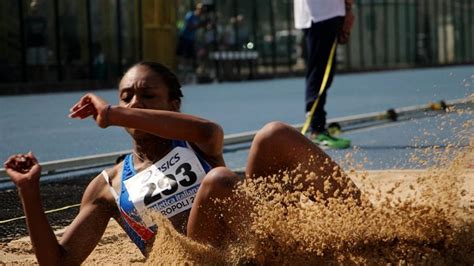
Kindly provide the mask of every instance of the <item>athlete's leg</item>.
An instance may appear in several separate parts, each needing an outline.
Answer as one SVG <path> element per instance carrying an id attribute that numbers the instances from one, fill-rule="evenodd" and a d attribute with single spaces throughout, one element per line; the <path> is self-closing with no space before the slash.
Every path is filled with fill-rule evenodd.
<path id="1" fill-rule="evenodd" d="M 188 221 L 187 230 L 187 236 L 201 243 L 209 244 L 215 247 L 219 247 L 230 237 L 234 234 L 236 229 L 233 225 L 237 222 L 231 223 L 237 217 L 241 217 L 242 211 L 242 201 L 236 198 L 237 197 L 233 190 L 241 179 L 239 176 L 227 168 L 223 167 L 218 167 L 213 169 L 205 176 L 194 201 Z"/>
<path id="2" fill-rule="evenodd" d="M 343 172 L 337 164 L 325 153 L 299 132 L 290 126 L 280 122 L 271 122 L 265 126 L 258 132 L 253 141 L 249 154 L 246 171 L 246 176 L 251 178 L 264 177 L 270 176 L 276 174 L 281 174 L 281 171 L 292 171 L 292 177 L 296 177 L 299 173 L 304 177 L 308 176 L 308 173 L 315 173 L 314 178 L 309 179 L 305 178 L 299 178 L 300 181 L 295 181 L 294 187 L 302 184 L 302 190 L 315 189 L 320 192 L 326 197 L 332 196 L 336 190 L 342 191 L 349 186 L 353 187 L 355 190 L 350 193 L 350 196 L 359 199 L 360 193 L 349 178 Z M 324 191 L 324 182 L 329 182 Z"/>

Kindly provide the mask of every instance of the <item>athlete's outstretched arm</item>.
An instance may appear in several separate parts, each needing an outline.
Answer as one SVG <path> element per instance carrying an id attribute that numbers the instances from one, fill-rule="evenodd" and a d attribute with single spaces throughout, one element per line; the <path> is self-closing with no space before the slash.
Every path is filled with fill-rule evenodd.
<path id="1" fill-rule="evenodd" d="M 82 97 L 71 109 L 70 117 L 83 119 L 92 116 L 100 127 L 104 128 L 111 125 L 137 129 L 143 131 L 160 136 L 164 138 L 185 140 L 196 144 L 204 152 L 210 155 L 218 155 L 222 153 L 223 141 L 223 130 L 218 124 L 202 118 L 173 111 L 138 108 L 130 108 L 118 106 L 110 106 L 101 98 L 91 93 Z"/>
<path id="2" fill-rule="evenodd" d="M 92 251 L 97 244 L 101 237 L 111 216 L 111 209 L 103 206 L 104 204 L 100 199 L 102 190 L 98 184 L 97 179 L 91 182 L 86 191 L 82 199 L 80 212 L 73 222 L 67 229 L 59 243 L 46 217 L 41 200 L 40 193 L 40 181 L 41 167 L 32 153 L 20 154 L 12 156 L 4 163 L 7 173 L 15 184 L 18 190 L 21 199 L 32 244 L 35 254 L 40 265 L 47 265 L 80 264 Z"/>

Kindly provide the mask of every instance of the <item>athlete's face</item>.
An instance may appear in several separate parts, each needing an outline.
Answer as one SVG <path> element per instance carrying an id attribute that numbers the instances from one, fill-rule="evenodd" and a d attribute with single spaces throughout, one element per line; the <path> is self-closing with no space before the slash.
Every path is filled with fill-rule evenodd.
<path id="1" fill-rule="evenodd" d="M 169 100 L 169 89 L 162 80 L 159 74 L 158 74 L 146 66 L 135 66 L 126 73 L 119 84 L 119 92 L 120 106 L 131 108 L 153 109 L 158 110 L 179 111 L 179 100 Z"/>
<path id="2" fill-rule="evenodd" d="M 180 100 L 169 100 L 169 89 L 162 80 L 159 74 L 158 74 L 146 66 L 135 66 L 126 73 L 119 84 L 119 105 L 128 108 L 135 108 L 161 110 L 170 111 L 179 111 L 180 105 Z M 149 134 L 130 128 L 126 128 L 126 131 L 135 139 L 137 139 L 150 136 Z"/>

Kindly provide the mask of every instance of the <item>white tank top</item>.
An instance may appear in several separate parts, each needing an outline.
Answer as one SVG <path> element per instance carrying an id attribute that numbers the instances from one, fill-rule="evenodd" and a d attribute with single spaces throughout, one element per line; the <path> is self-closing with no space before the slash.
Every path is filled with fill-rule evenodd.
<path id="1" fill-rule="evenodd" d="M 133 161 L 131 154 L 127 155 L 124 160 L 122 172 L 121 185 L 121 190 L 117 193 L 110 184 L 110 180 L 106 171 L 102 171 L 102 175 L 109 185 L 109 188 L 116 201 L 124 223 L 124 229 L 135 244 L 139 247 L 144 255 L 146 252 L 146 245 L 147 241 L 153 238 L 157 231 L 157 227 L 147 214 L 146 210 L 155 210 L 169 218 L 191 208 L 194 198 L 203 179 L 206 173 L 210 171 L 211 167 L 192 147 L 188 142 L 173 140 L 172 143 L 173 149 L 165 156 L 146 169 L 137 173 L 134 168 Z"/>
<path id="2" fill-rule="evenodd" d="M 312 22 L 318 22 L 340 16 L 345 16 L 345 4 L 344 0 L 294 0 L 294 12 L 295 28 L 299 29 L 303 29 L 310 28 Z"/>

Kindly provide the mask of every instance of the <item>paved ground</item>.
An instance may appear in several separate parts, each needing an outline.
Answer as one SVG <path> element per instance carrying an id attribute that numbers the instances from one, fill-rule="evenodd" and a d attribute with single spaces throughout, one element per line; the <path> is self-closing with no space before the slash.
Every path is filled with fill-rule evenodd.
<path id="1" fill-rule="evenodd" d="M 435 146 L 439 146 L 441 152 L 445 149 L 447 145 L 453 145 L 460 148 L 468 147 L 469 143 L 469 136 L 474 137 L 473 123 L 467 121 L 472 120 L 472 112 L 461 115 L 455 114 L 445 114 L 441 113 L 437 116 L 410 121 L 406 121 L 386 124 L 374 127 L 352 131 L 342 135 L 351 139 L 353 144 L 352 149 L 340 150 L 334 150 L 330 149 L 326 150 L 329 155 L 341 164 L 349 168 L 349 164 L 361 164 L 362 169 L 416 169 L 423 168 L 440 163 L 439 159 L 452 155 L 454 149 L 448 154 L 443 154 L 442 158 L 435 153 L 427 152 Z M 230 151 L 225 154 L 226 161 L 231 168 L 238 168 L 245 165 L 248 152 L 246 149 L 241 149 L 233 150 L 228 147 Z M 421 164 L 419 162 L 409 159 L 413 156 L 423 158 L 427 165 Z M 463 124 L 470 125 L 469 131 L 462 127 Z M 351 155 L 350 159 L 346 159 L 347 154 Z"/>
<path id="2" fill-rule="evenodd" d="M 83 92 L 0 97 L 0 160 L 5 160 L 11 153 L 34 151 L 41 161 L 47 161 L 130 149 L 130 143 L 124 131 L 118 128 L 100 129 L 91 121 L 75 121 L 67 118 L 68 109 L 83 94 Z M 474 68 L 470 66 L 444 68 L 338 75 L 329 93 L 327 108 L 330 118 L 384 110 L 400 107 L 427 103 L 431 101 L 448 100 L 466 97 L 474 92 Z M 280 120 L 293 124 L 303 122 L 304 78 L 290 78 L 261 81 L 185 86 L 184 93 L 183 112 L 199 115 L 218 122 L 223 126 L 226 133 L 234 133 L 257 129 L 272 120 Z M 382 127 L 375 130 L 354 132 L 347 136 L 353 139 L 353 144 L 369 154 L 369 158 L 376 158 L 383 163 L 371 166 L 373 168 L 387 168 L 406 167 L 400 164 L 413 145 L 413 134 L 421 134 L 425 128 L 433 132 L 440 129 L 436 121 L 430 119 Z M 227 155 L 229 166 L 241 167 L 245 162 L 245 156 L 235 153 Z M 116 89 L 97 92 L 112 103 L 117 103 Z M 450 117 L 457 120 L 459 125 L 470 117 Z M 329 153 L 344 156 L 347 151 Z M 445 128 L 443 134 L 454 134 Z M 435 145 L 440 143 L 429 143 L 425 145 Z"/>

